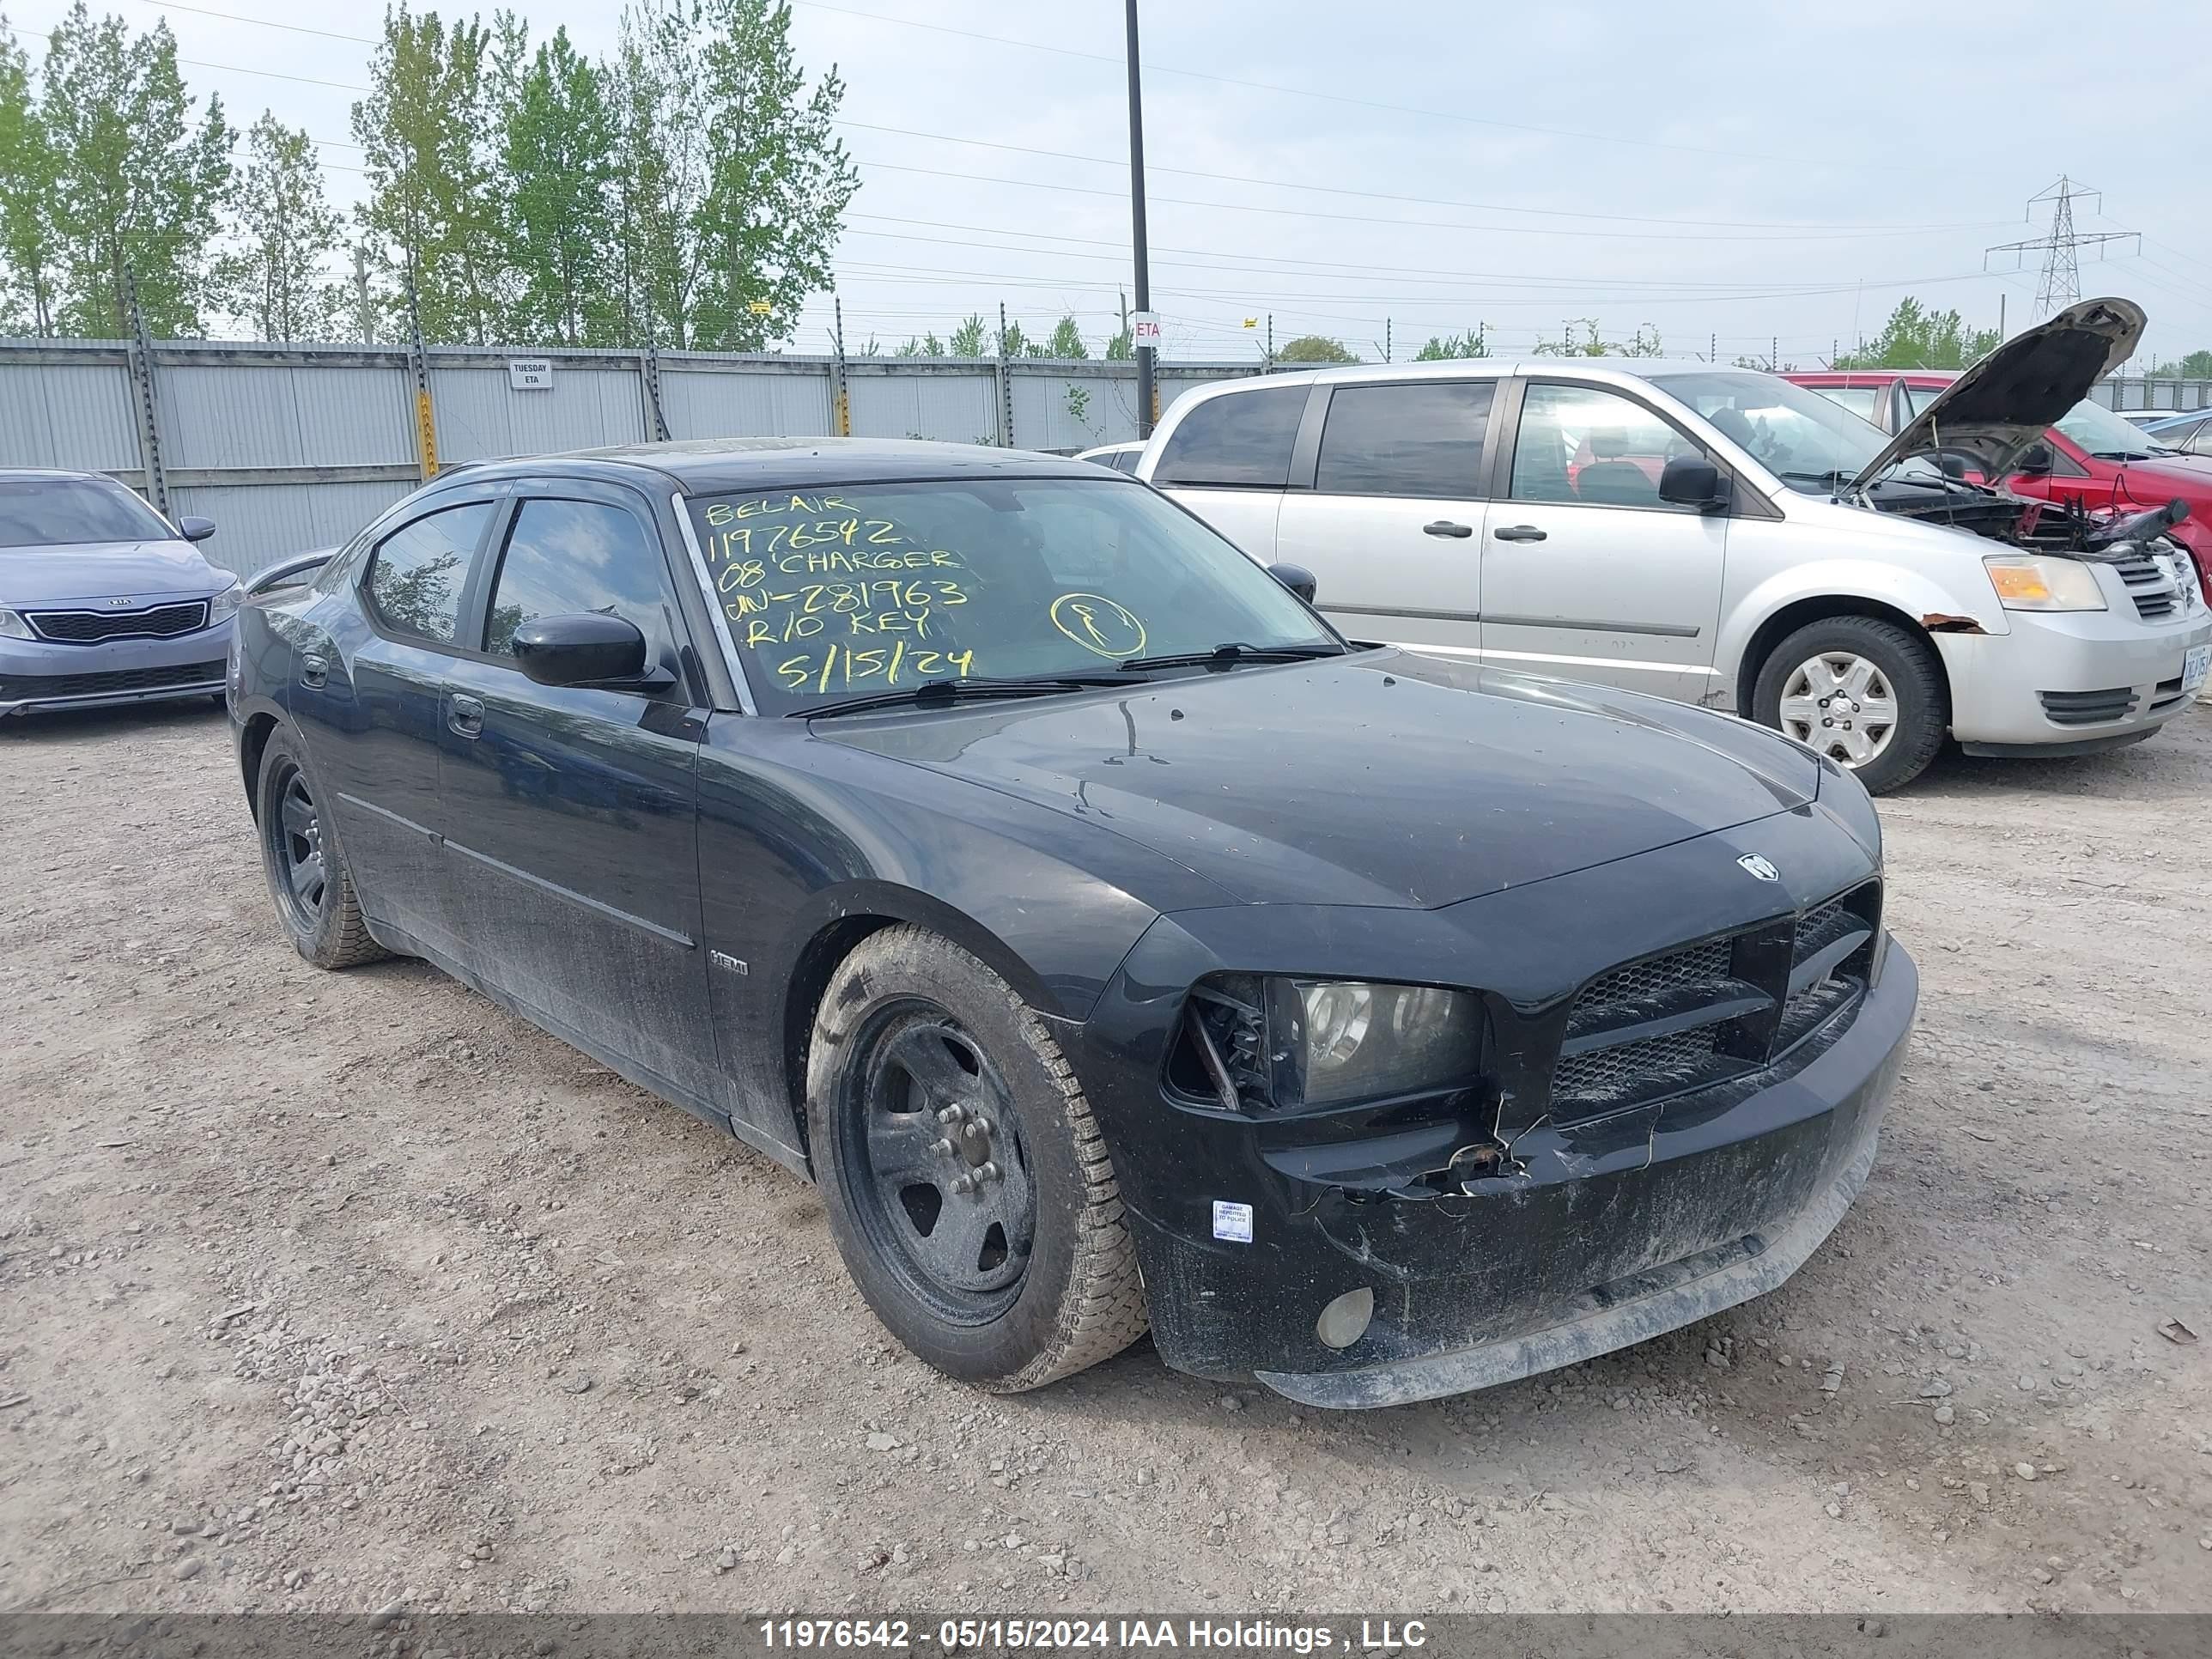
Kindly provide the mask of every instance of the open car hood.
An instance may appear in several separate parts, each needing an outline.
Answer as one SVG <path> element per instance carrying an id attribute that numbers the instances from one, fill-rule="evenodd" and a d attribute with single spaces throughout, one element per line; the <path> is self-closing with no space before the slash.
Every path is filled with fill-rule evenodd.
<path id="1" fill-rule="evenodd" d="M 2147 322 L 2142 308 L 2122 298 L 2102 298 L 2081 301 L 2007 341 L 1969 368 L 1894 436 L 1853 481 L 1852 489 L 1863 489 L 1887 469 L 1907 458 L 1957 454 L 1992 484 L 2013 472 L 2019 458 L 2089 392 L 2095 382 L 2130 357 Z"/>

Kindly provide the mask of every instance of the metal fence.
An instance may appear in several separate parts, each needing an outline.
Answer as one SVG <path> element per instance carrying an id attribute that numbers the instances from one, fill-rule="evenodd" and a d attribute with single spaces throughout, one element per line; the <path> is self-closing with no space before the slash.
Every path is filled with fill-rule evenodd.
<path id="1" fill-rule="evenodd" d="M 422 479 L 417 392 L 427 390 L 436 459 L 443 463 L 672 438 L 752 435 L 914 437 L 1064 452 L 1135 437 L 1135 364 L 1031 359 L 935 360 L 429 348 L 114 342 L 0 342 L 0 466 L 45 466 L 109 472 L 173 514 L 204 514 L 218 526 L 204 549 L 214 562 L 247 575 L 290 552 L 341 541 Z M 1255 372 L 1249 365 L 1160 365 L 1161 408 L 1190 386 Z"/>
<path id="2" fill-rule="evenodd" d="M 2123 410 L 2153 409 L 2186 411 L 2212 406 L 2212 380 L 2116 377 L 2100 383 L 2092 389 L 2091 398 L 2108 408 Z"/>

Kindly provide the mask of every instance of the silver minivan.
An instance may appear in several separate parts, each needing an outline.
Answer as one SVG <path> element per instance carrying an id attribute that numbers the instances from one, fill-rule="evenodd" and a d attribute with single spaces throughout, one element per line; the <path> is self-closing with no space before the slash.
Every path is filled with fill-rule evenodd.
<path id="1" fill-rule="evenodd" d="M 1205 386 L 1179 399 L 1146 450 L 1136 472 L 1208 521 L 1261 563 L 1304 566 L 1318 580 L 1318 606 L 1349 632 L 1540 674 L 1602 683 L 1749 715 L 1830 755 L 1878 792 L 1909 781 L 1950 736 L 1972 754 L 2082 755 L 2142 740 L 2186 707 L 2207 677 L 2212 625 L 2198 572 L 2157 509 L 2100 521 L 1984 487 L 2133 349 L 2145 317 L 2130 301 L 2084 301 L 2008 342 L 1962 376 L 1894 439 L 1824 398 L 1767 374 L 1692 361 L 1549 358 L 1334 368 Z"/>

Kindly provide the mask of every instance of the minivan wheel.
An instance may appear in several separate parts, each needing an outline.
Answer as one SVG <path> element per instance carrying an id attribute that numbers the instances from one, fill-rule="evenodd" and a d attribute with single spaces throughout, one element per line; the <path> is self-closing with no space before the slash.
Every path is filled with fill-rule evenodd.
<path id="1" fill-rule="evenodd" d="M 1922 773 L 1942 746 L 1948 724 L 1945 685 L 1940 665 L 1924 640 L 1897 623 L 1864 616 L 1838 616 L 1812 623 L 1785 637 L 1770 652 L 1757 677 L 1753 703 L 1758 719 L 1815 749 L 1855 773 L 1870 793 L 1881 793 L 1899 788 Z"/>
<path id="2" fill-rule="evenodd" d="M 1113 1356 L 1146 1329 L 1143 1293 L 1109 1153 L 1071 1066 L 1044 1025 L 1000 975 L 948 939 L 920 927 L 896 927 L 870 936 L 839 965 L 823 996 L 813 1025 L 807 1070 L 808 1141 L 834 1237 L 849 1272 L 879 1320 L 911 1352 L 955 1378 L 994 1393 L 1031 1389 Z"/>
<path id="3" fill-rule="evenodd" d="M 316 794 L 294 739 L 281 727 L 267 739 L 253 802 L 265 875 L 280 920 L 300 954 L 318 967 L 335 969 L 377 959 L 387 954 L 369 935 L 335 830 Z"/>

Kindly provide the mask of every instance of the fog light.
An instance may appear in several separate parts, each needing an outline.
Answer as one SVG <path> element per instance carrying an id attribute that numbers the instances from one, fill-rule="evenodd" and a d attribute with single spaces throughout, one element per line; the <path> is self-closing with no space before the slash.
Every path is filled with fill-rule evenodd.
<path id="1" fill-rule="evenodd" d="M 1336 1350 L 1345 1349 L 1359 1340 L 1368 1329 L 1374 1310 L 1374 1294 L 1371 1289 L 1363 1287 L 1341 1295 L 1325 1304 L 1316 1323 L 1316 1337 L 1325 1346 Z"/>

